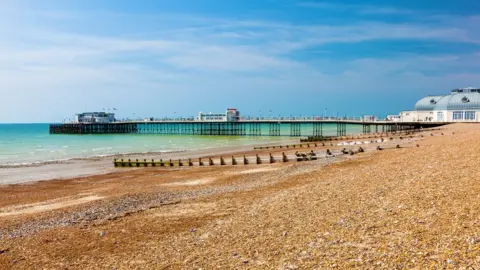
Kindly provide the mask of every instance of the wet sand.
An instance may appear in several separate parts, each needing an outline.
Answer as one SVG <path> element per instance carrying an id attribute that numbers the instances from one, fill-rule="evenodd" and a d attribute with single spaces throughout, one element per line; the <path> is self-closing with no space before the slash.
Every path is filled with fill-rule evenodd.
<path id="1" fill-rule="evenodd" d="M 179 269 L 244 268 L 248 269 L 375 268 L 480 268 L 480 154 L 480 125 L 448 125 L 437 131 L 418 134 L 413 138 L 398 138 L 382 144 L 385 150 L 377 152 L 375 144 L 365 146 L 367 152 L 354 155 L 339 155 L 334 158 L 321 158 L 316 161 L 279 163 L 256 165 L 168 168 L 119 169 L 103 175 L 0 186 L 0 268 L 96 269 Z M 343 147 L 326 146 L 312 149 L 320 153 L 329 148 L 336 152 Z M 250 149 L 245 154 L 268 154 L 282 151 L 254 151 Z"/>
<path id="2" fill-rule="evenodd" d="M 217 147 L 213 148 L 173 152 L 161 153 L 135 154 L 119 155 L 104 157 L 98 157 L 75 159 L 64 161 L 42 163 L 38 164 L 14 166 L 0 166 L 0 185 L 5 184 L 25 183 L 34 181 L 58 179 L 65 179 L 110 173 L 115 171 L 112 165 L 112 160 L 115 158 L 134 159 L 138 158 L 145 159 L 180 159 L 204 157 L 215 155 L 225 155 L 238 153 L 250 150 L 257 145 L 273 145 L 293 143 L 298 143 L 298 140 L 284 139 L 278 142 L 274 142 L 267 144 L 256 144 L 240 146 Z"/>

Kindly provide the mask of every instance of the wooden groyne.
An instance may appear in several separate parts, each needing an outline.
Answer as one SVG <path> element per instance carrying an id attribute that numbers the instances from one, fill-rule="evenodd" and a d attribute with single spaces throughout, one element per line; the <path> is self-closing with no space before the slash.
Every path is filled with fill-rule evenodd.
<path id="1" fill-rule="evenodd" d="M 333 151 L 329 149 L 326 149 L 323 155 L 312 150 L 305 152 L 295 152 L 294 155 L 288 155 L 283 152 L 280 156 L 275 156 L 270 153 L 268 156 L 259 156 L 257 153 L 255 156 L 245 157 L 247 156 L 238 157 L 232 156 L 228 158 L 221 156 L 218 158 L 207 157 L 209 158 L 187 159 L 168 160 L 142 159 L 124 159 L 114 159 L 113 163 L 115 167 L 121 168 L 144 167 L 182 167 L 205 166 L 222 166 L 229 165 L 233 166 L 240 165 L 250 165 L 271 164 L 280 162 L 285 163 L 293 161 L 297 162 L 317 160 L 321 158 L 325 158 L 334 157 L 340 155 L 353 155 L 365 152 L 364 147 L 357 147 L 348 149 L 344 148 L 339 150 Z M 406 148 L 398 145 L 388 147 L 382 146 L 378 146 L 375 148 L 377 151 L 391 149 Z M 418 143 L 416 146 L 409 146 L 412 147 L 419 147 Z"/>
<path id="2" fill-rule="evenodd" d="M 228 158 L 221 157 L 217 158 L 199 158 L 194 160 L 192 159 L 165 160 L 161 159 L 160 160 L 150 159 L 134 159 L 136 160 L 128 159 L 114 159 L 114 167 L 167 167 L 200 166 L 211 166 L 218 165 L 222 166 L 227 165 L 238 165 L 261 164 L 271 164 L 279 162 L 300 161 L 304 161 L 317 160 L 317 154 L 312 151 L 308 152 L 302 153 L 297 152 L 293 155 L 287 155 L 283 152 L 281 156 L 275 156 L 270 153 L 268 156 L 261 156 L 257 155 L 253 157 L 238 157 L 232 156 Z M 332 155 L 331 151 L 329 155 Z"/>

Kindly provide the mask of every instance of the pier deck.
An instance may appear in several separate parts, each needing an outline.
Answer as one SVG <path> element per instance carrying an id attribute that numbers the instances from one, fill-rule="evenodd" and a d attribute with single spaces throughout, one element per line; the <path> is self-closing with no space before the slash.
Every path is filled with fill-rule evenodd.
<path id="1" fill-rule="evenodd" d="M 346 128 L 354 129 L 354 133 L 359 133 L 359 131 L 365 134 L 371 133 L 390 132 L 434 127 L 449 124 L 444 122 L 404 122 L 382 121 L 367 121 L 347 119 L 274 119 L 270 120 L 243 120 L 232 122 L 197 121 L 177 120 L 153 121 L 136 121 L 105 123 L 75 123 L 51 124 L 49 130 L 50 134 L 154 134 L 177 135 L 213 135 L 236 136 L 290 136 L 295 137 L 304 136 L 323 137 L 327 128 L 330 132 L 335 131 L 337 136 L 345 136 L 350 131 Z"/>

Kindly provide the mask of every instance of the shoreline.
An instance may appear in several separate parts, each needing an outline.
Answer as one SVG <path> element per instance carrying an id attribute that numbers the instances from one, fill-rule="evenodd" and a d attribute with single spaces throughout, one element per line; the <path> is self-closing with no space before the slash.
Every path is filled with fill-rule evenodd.
<path id="1" fill-rule="evenodd" d="M 242 155 L 252 156 L 273 154 L 315 151 L 320 158 L 314 161 L 265 163 L 257 165 L 121 169 L 109 174 L 54 181 L 44 181 L 23 185 L 2 186 L 4 197 L 0 203 L 0 264 L 6 268 L 98 268 L 98 264 L 110 268 L 164 269 L 169 268 L 283 268 L 288 261 L 300 268 L 381 268 L 450 267 L 463 268 L 478 264 L 480 241 L 477 228 L 480 204 L 476 199 L 480 191 L 478 163 L 480 129 L 465 125 L 454 125 L 432 132 L 427 131 L 413 136 L 392 136 L 393 140 L 361 146 L 366 151 L 355 154 L 325 155 L 327 148 L 336 154 L 345 146 L 337 141 L 325 146 L 291 149 L 247 149 Z M 350 145 L 346 150 L 357 150 L 359 145 Z M 213 159 L 222 154 L 217 151 Z M 452 256 L 452 250 L 460 251 Z M 225 153 L 233 150 L 221 149 Z"/>
<path id="2" fill-rule="evenodd" d="M 142 153 L 138 152 L 123 154 L 115 154 L 103 156 L 96 156 L 81 158 L 73 158 L 54 161 L 47 161 L 22 165 L 19 164 L 15 165 L 0 165 L 0 185 L 22 184 L 30 182 L 67 179 L 107 174 L 116 171 L 112 164 L 114 158 L 132 158 L 161 159 L 167 157 L 170 159 L 176 159 L 195 158 L 226 154 L 233 154 L 252 150 L 256 146 L 264 146 L 282 143 L 298 143 L 298 138 L 294 139 L 288 139 L 248 144 L 228 146 L 221 146 L 187 150 L 178 150 Z"/>

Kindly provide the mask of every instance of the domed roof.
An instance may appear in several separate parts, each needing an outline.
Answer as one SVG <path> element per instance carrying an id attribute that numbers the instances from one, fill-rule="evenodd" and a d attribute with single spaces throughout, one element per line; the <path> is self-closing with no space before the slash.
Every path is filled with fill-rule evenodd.
<path id="1" fill-rule="evenodd" d="M 445 96 L 427 96 L 419 100 L 415 105 L 414 110 L 423 111 L 433 111 L 436 104 L 438 101 L 439 100 Z"/>
<path id="2" fill-rule="evenodd" d="M 476 92 L 469 92 L 461 93 L 452 92 L 452 94 L 443 96 L 428 96 L 419 100 L 416 104 L 414 109 L 418 111 L 423 111 L 446 110 L 480 110 L 480 93 Z"/>
<path id="3" fill-rule="evenodd" d="M 447 110 L 479 110 L 480 108 L 480 93 L 475 92 L 471 92 L 469 93 L 462 93 L 452 94 L 447 105 Z M 440 110 L 440 108 L 437 109 Z"/>

